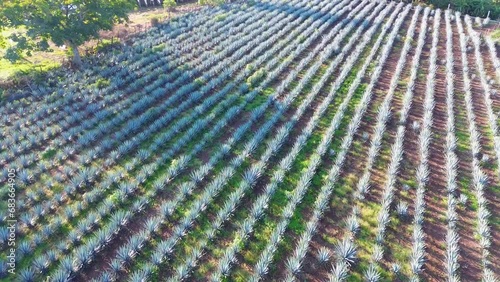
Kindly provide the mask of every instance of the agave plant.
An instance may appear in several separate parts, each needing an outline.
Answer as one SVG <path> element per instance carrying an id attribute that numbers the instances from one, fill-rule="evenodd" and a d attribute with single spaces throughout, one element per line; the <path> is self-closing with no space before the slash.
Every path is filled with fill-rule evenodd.
<path id="1" fill-rule="evenodd" d="M 264 260 L 260 260 L 256 263 L 255 268 L 255 272 L 258 276 L 259 277 L 263 277 L 267 274 L 269 270 L 268 265 Z"/>
<path id="2" fill-rule="evenodd" d="M 286 266 L 289 272 L 293 274 L 293 275 L 297 275 L 300 273 L 302 265 L 302 262 L 294 257 L 290 257 L 286 262 Z"/>
<path id="3" fill-rule="evenodd" d="M 111 270 L 112 275 L 115 275 L 124 269 L 124 267 L 121 260 L 117 259 L 113 259 L 109 264 L 110 272 Z"/>
<path id="4" fill-rule="evenodd" d="M 383 259 L 384 251 L 383 246 L 379 244 L 375 244 L 373 251 L 372 256 L 373 261 L 378 263 L 379 262 Z"/>
<path id="5" fill-rule="evenodd" d="M 354 214 L 353 214 L 346 220 L 346 224 L 345 222 L 347 228 L 353 235 L 357 234 L 360 228 L 360 225 L 358 221 L 358 217 Z"/>
<path id="6" fill-rule="evenodd" d="M 334 265 L 334 266 L 331 273 L 329 275 L 329 282 L 339 282 L 344 281 L 346 280 L 348 276 L 349 266 L 345 262 L 339 261 Z"/>
<path id="7" fill-rule="evenodd" d="M 33 251 L 32 247 L 30 243 L 26 241 L 22 241 L 24 242 L 19 243 L 17 250 L 18 252 L 21 257 L 28 255 L 30 255 Z"/>
<path id="8" fill-rule="evenodd" d="M 24 269 L 19 272 L 19 281 L 26 282 L 32 282 L 36 281 L 36 277 L 34 272 L 32 269 L 28 268 L 29 269 Z"/>
<path id="9" fill-rule="evenodd" d="M 395 263 L 394 263 L 392 264 L 391 265 L 391 270 L 395 275 L 396 273 L 396 275 L 400 273 L 401 269 L 401 266 L 399 264 Z"/>
<path id="10" fill-rule="evenodd" d="M 134 282 L 142 282 L 147 281 L 149 274 L 148 268 L 147 266 L 137 272 L 134 272 L 130 278 L 129 281 Z"/>
<path id="11" fill-rule="evenodd" d="M 485 269 L 483 275 L 483 277 L 482 281 L 487 282 L 494 282 L 498 281 L 495 274 L 489 269 Z"/>
<path id="12" fill-rule="evenodd" d="M 18 173 L 18 177 L 23 184 L 26 185 L 30 184 L 33 179 L 33 175 L 32 175 L 26 170 L 20 170 Z"/>
<path id="13" fill-rule="evenodd" d="M 396 207 L 396 211 L 399 216 L 403 218 L 407 217 L 409 213 L 408 210 L 408 204 L 404 202 L 399 202 Z"/>

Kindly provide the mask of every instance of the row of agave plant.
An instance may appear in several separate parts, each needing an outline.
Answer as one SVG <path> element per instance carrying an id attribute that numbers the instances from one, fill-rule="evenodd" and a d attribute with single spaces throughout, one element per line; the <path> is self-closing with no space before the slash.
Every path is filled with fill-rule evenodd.
<path id="1" fill-rule="evenodd" d="M 427 28 L 429 16 L 432 12 L 429 8 L 425 8 L 420 27 L 420 31 L 415 49 L 415 53 L 410 66 L 410 74 L 403 99 L 399 117 L 397 130 L 394 142 L 391 148 L 391 156 L 387 171 L 386 181 L 384 185 L 385 196 L 382 200 L 387 202 L 389 197 L 392 198 L 401 163 L 403 156 L 403 143 L 405 139 L 407 129 L 406 129 L 409 113 L 413 100 L 415 84 L 418 76 L 418 71 L 421 61 L 421 56 L 427 33 Z M 377 237 L 373 249 L 371 257 L 371 264 L 364 274 L 366 280 L 371 281 L 378 281 L 381 277 L 377 264 L 383 256 L 384 252 L 383 245 L 386 225 L 389 219 L 388 212 L 391 204 L 387 203 L 382 208 L 379 214 L 378 219 Z M 338 261 L 331 273 L 330 281 L 342 281 L 346 279 L 346 275 L 350 265 L 355 257 L 351 257 L 347 263 L 343 261 Z M 359 231 L 360 226 L 359 221 L 360 213 L 359 215 L 360 206 L 355 206 L 352 210 L 351 215 L 345 220 L 348 231 L 354 238 Z M 357 184 L 357 194 L 359 202 L 365 200 L 365 195 L 369 190 L 370 185 L 368 176 L 365 176 L 371 167 L 372 160 L 367 167 L 365 173 Z M 352 254 L 356 250 L 355 246 L 351 242 L 350 248 L 340 248 L 348 243 L 347 238 L 338 245 L 337 250 L 345 249 L 344 254 Z M 401 202 L 396 207 L 396 212 L 402 216 L 408 215 L 408 205 Z M 369 157 L 381 149 L 371 149 L 380 145 L 375 141 L 379 138 L 375 135 L 372 147 L 369 152 Z M 411 33 L 406 37 L 409 41 L 413 36 L 416 23 L 412 21 L 409 32 Z M 396 273 L 400 270 L 401 266 L 395 262 L 391 268 Z M 404 63 L 402 55 L 398 63 L 397 69 L 403 68 Z M 403 52 L 408 52 L 407 40 L 403 48 Z M 393 91 L 394 86 L 392 79 L 389 91 Z"/>
<path id="2" fill-rule="evenodd" d="M 458 158 L 455 152 L 457 144 L 457 139 L 455 134 L 454 103 L 454 75 L 453 70 L 454 65 L 453 52 L 453 33 L 451 23 L 450 11 L 446 9 L 445 13 L 446 35 L 446 103 L 447 111 L 445 156 L 446 164 L 445 162 L 447 197 L 447 206 L 446 219 L 447 223 L 446 246 L 446 270 L 449 281 L 460 281 L 458 272 L 459 266 L 459 236 L 457 228 L 457 224 L 458 216 L 456 211 L 457 201 L 455 196 L 458 187 L 456 179 L 457 175 Z"/>
<path id="3" fill-rule="evenodd" d="M 370 170 L 377 155 L 380 148 L 378 135 L 382 133 L 377 128 L 382 128 L 382 124 L 378 122 L 373 139 L 364 173 L 357 184 L 357 205 L 353 207 L 351 214 L 345 220 L 346 228 L 348 232 L 344 239 L 338 242 L 336 246 L 336 252 L 341 259 L 337 261 L 330 275 L 330 281 L 344 281 L 347 277 L 348 272 L 351 264 L 355 262 L 356 246 L 349 237 L 355 238 L 360 229 L 359 216 L 360 206 L 364 199 L 370 188 Z M 391 151 L 391 158 L 388 168 L 385 187 L 384 190 L 390 190 L 395 184 L 398 175 L 403 154 L 403 144 L 406 133 L 406 126 L 410 109 L 413 101 L 414 89 L 421 60 L 422 50 L 425 42 L 428 19 L 431 9 L 425 8 L 420 27 L 421 31 L 418 38 L 414 56 L 410 66 L 410 75 L 403 98 L 398 122 L 398 126 L 395 139 Z M 373 263 L 366 271 L 364 275 L 366 279 L 376 280 L 380 279 L 380 272 L 374 263 L 378 262 L 383 255 L 382 242 L 376 242 L 371 258 Z M 413 22 L 415 13 L 402 50 L 402 54 L 398 62 L 397 69 L 403 68 L 403 53 L 408 52 L 407 48 L 408 40 L 412 40 L 416 23 Z M 407 205 L 400 203 L 396 208 L 398 213 L 403 216 L 407 215 Z M 398 272 L 402 266 L 396 263 L 392 267 L 393 272 Z M 383 122 L 385 114 L 383 112 L 379 112 L 378 121 Z M 390 92 L 395 91 L 393 82 L 396 77 L 395 75 L 391 81 Z"/>
<path id="4" fill-rule="evenodd" d="M 396 178 L 399 167 L 399 163 L 402 157 L 402 140 L 404 140 L 404 130 L 401 131 L 401 126 L 397 132 L 402 138 L 396 140 L 391 153 L 391 162 L 389 166 L 387 179 L 383 187 L 381 207 L 377 219 L 377 225 L 375 237 L 375 243 L 371 255 L 371 260 L 369 268 L 365 271 L 365 279 L 368 281 L 377 281 L 381 278 L 377 266 L 384 256 L 384 245 L 387 226 L 390 221 L 390 214 L 391 208 L 395 194 Z M 390 102 L 395 91 L 406 61 L 405 57 L 407 56 L 411 46 L 408 40 L 413 37 L 415 27 L 418 16 L 420 10 L 416 10 L 412 19 L 403 49 L 391 81 L 389 91 L 390 96 L 388 95 L 379 109 L 379 114 L 377 118 L 379 122 L 375 129 L 375 136 L 372 142 L 373 150 L 370 147 L 369 155 L 370 161 L 370 165 L 373 165 L 376 156 L 380 150 L 382 140 L 385 129 L 385 125 L 390 115 Z M 369 175 L 362 179 L 357 191 L 362 196 L 369 185 Z M 401 201 L 396 208 L 398 213 L 404 216 L 406 214 L 407 204 Z M 406 119 L 408 112 L 404 112 L 401 116 L 402 124 Z M 424 13 L 424 20 L 426 20 L 428 15 L 428 9 Z M 369 174 L 371 167 L 365 171 Z M 367 181 L 365 185 L 364 181 Z"/>
<path id="5" fill-rule="evenodd" d="M 43 208 L 42 210 L 40 206 L 35 206 L 35 208 L 33 209 L 38 210 L 38 213 L 44 213 Z M 56 199 L 60 199 L 60 197 L 55 197 Z M 51 205 L 53 204 L 49 205 L 49 206 L 53 206 Z M 88 174 L 87 172 L 86 174 Z"/>
<path id="6" fill-rule="evenodd" d="M 298 258 L 292 258 L 287 261 L 287 264 L 291 274 L 296 274 L 300 271 L 301 263 L 301 259 L 300 257 Z M 359 72 L 358 74 L 358 78 L 353 85 L 352 85 L 350 89 L 351 93 L 356 89 L 357 83 L 359 83 Z M 357 123 L 355 123 L 354 120 L 349 128 L 349 131 L 352 135 L 354 131 L 352 125 Z M 394 16 L 398 11 L 400 7 L 393 12 L 393 17 L 388 21 L 390 22 L 393 20 Z M 309 225 L 307 229 L 309 234 L 313 228 Z M 357 110 L 358 116 L 362 108 L 358 107 Z M 387 24 L 383 30 L 382 35 L 384 34 L 387 28 Z M 372 55 L 373 57 L 373 52 L 377 49 L 375 48 L 376 49 L 372 49 Z M 289 279 L 290 279 L 294 278 L 290 274 Z M 293 202 L 290 204 L 297 204 L 297 202 Z M 380 43 L 374 45 L 378 47 Z M 300 248 L 297 250 L 302 250 L 305 248 Z M 360 73 L 364 73 L 363 69 Z M 364 102 L 366 98 L 362 100 Z M 299 253 L 301 252 L 297 252 L 295 254 Z M 364 104 L 363 102 L 360 104 Z M 300 238 L 304 238 L 304 235 L 303 237 Z M 366 92 L 365 95 L 367 95 Z M 368 96 L 363 96 L 366 97 Z"/>
<path id="7" fill-rule="evenodd" d="M 210 239 L 213 239 L 221 225 L 226 221 L 239 203 L 244 194 L 255 182 L 262 172 L 268 159 L 280 148 L 292 127 L 291 125 L 287 125 L 278 130 L 278 135 L 266 144 L 267 149 L 261 158 L 259 162 L 247 169 L 243 175 L 243 179 L 236 191 L 230 194 L 227 200 L 223 206 L 224 208 L 218 212 L 215 220 L 211 223 L 211 227 L 205 231 L 204 239 L 196 246 L 186 259 L 184 264 L 178 266 L 172 279 L 182 279 L 186 278 L 190 271 L 195 265 L 204 248 Z M 321 62 L 310 68 L 313 70 L 307 72 L 297 88 L 293 90 L 280 106 L 280 111 L 270 118 L 273 123 L 279 118 L 290 105 L 290 104 L 300 92 L 307 83 L 306 82 L 311 79 L 321 64 Z M 168 245 L 173 247 L 178 239 L 180 241 L 181 235 L 177 238 L 170 237 L 166 240 L 162 240 L 160 244 Z M 300 106 L 302 113 L 312 101 L 316 95 L 309 95 Z M 157 248 L 156 257 L 160 257 L 162 262 L 165 257 L 170 256 L 172 251 L 165 253 L 165 249 Z M 245 149 L 254 150 L 258 143 L 257 139 L 252 139 L 246 144 Z M 311 54 L 298 65 L 306 66 L 313 60 L 314 54 Z M 243 161 L 231 161 L 228 169 L 240 164 Z M 144 268 L 134 273 L 139 276 L 146 272 Z M 181 223 L 173 229 L 184 228 L 183 223 L 186 220 L 181 220 Z M 291 83 L 291 79 L 285 78 L 282 82 Z M 329 40 L 323 40 L 319 46 L 323 46 Z M 322 48 L 315 48 L 316 54 Z M 323 25 L 320 29 L 325 29 L 328 25 Z M 282 84 L 278 89 L 285 89 Z M 153 255 L 152 260 L 158 262 Z M 346 5 L 345 0 L 342 5 Z M 248 150 L 248 155 L 252 152 Z M 194 208 L 198 205 L 193 204 Z"/>
<path id="8" fill-rule="evenodd" d="M 307 229 L 300 237 L 296 245 L 296 249 L 289 261 L 297 260 L 300 261 L 304 259 L 307 253 L 311 240 L 326 209 L 346 156 L 348 150 L 353 140 L 355 131 L 350 125 L 348 135 L 344 137 L 341 149 L 335 162 L 333 167 L 329 173 L 327 182 L 321 189 L 314 206 L 314 214 L 307 224 Z M 338 260 L 332 271 L 330 278 L 331 281 L 341 281 L 347 278 L 348 271 L 350 264 L 354 263 L 356 254 L 356 247 L 353 241 L 349 237 L 345 237 L 336 244 L 335 250 Z M 382 51 L 380 62 L 372 75 L 371 82 L 366 91 L 373 91 L 369 89 L 374 87 L 375 83 L 378 78 L 391 50 L 391 45 L 396 38 L 400 27 L 410 9 L 407 5 L 405 10 L 399 14 L 393 29 L 387 41 L 389 45 L 386 45 Z M 376 155 L 378 135 L 383 132 L 383 127 L 389 116 L 390 103 L 395 90 L 389 90 L 379 110 L 374 138 L 370 148 L 369 159 L 367 163 L 367 167 L 374 161 L 369 161 Z M 353 209 L 355 214 L 351 215 L 346 221 L 347 226 L 353 236 L 359 228 L 359 224 L 356 217 L 357 209 Z M 319 261 L 323 263 L 329 259 L 330 253 L 327 249 L 319 249 L 318 256 Z M 420 8 L 418 6 L 413 17 L 409 28 L 409 32 L 413 32 Z M 391 81 L 396 81 L 396 83 L 391 82 L 391 85 L 396 85 L 403 66 L 400 61 L 395 75 Z M 409 44 L 407 39 L 401 55 L 405 59 Z M 359 73 L 358 80 L 363 76 L 368 64 L 365 64 Z M 293 281 L 293 278 L 290 272 L 288 279 Z M 375 56 L 376 49 L 371 52 Z"/>
<path id="9" fill-rule="evenodd" d="M 478 204 L 477 216 L 478 220 L 477 229 L 477 233 L 479 236 L 482 249 L 483 281 L 495 281 L 495 274 L 490 270 L 489 252 L 489 248 L 491 244 L 491 233 L 489 223 L 489 219 L 490 213 L 487 206 L 487 201 L 484 195 L 484 191 L 488 186 L 488 179 L 481 166 L 479 157 L 481 153 L 480 135 L 476 127 L 475 115 L 474 113 L 471 87 L 471 74 L 469 74 L 469 69 L 467 61 L 467 39 L 459 13 L 456 13 L 456 23 L 460 38 L 460 47 L 462 55 L 463 73 L 464 87 L 467 117 L 469 128 L 471 149 L 473 154 L 472 165 L 473 186 Z M 482 64 L 481 59 L 477 60 L 479 44 L 477 36 L 471 28 L 470 18 L 466 16 L 465 21 L 469 28 L 469 33 L 472 37 L 476 50 L 475 54 L 477 67 L 482 70 L 478 71 L 484 75 L 484 67 Z M 488 92 L 484 93 L 485 100 L 491 102 Z M 491 109 L 491 103 L 488 108 L 489 113 Z M 492 125 L 490 119 L 490 126 L 495 127 L 497 125 Z M 487 85 L 485 91 L 489 89 Z M 482 87 L 486 84 L 482 83 Z M 480 79 L 483 82 L 484 78 Z"/>
<path id="10" fill-rule="evenodd" d="M 400 112 L 396 137 L 391 150 L 391 157 L 383 190 L 381 208 L 378 215 L 375 243 L 372 250 L 369 268 L 365 271 L 364 276 L 367 281 L 378 281 L 381 276 L 377 265 L 384 256 L 385 231 L 390 220 L 390 210 L 393 203 L 396 181 L 403 154 L 403 143 L 406 133 L 405 128 L 413 95 L 413 87 L 416 77 L 416 69 L 418 68 L 420 56 L 425 39 L 426 33 L 422 32 L 419 36 L 415 54 L 412 64 L 411 69 L 412 74 L 403 101 L 403 106 Z M 357 185 L 357 199 L 362 202 L 370 188 L 370 172 L 380 149 L 383 135 L 385 130 L 385 126 L 390 114 L 390 102 L 396 90 L 398 81 L 405 65 L 408 53 L 411 46 L 409 41 L 413 36 L 420 10 L 416 10 L 413 16 L 400 57 L 390 84 L 389 93 L 379 111 L 373 138 L 368 156 L 369 159 L 363 175 Z M 358 218 L 359 216 L 359 207 L 353 208 L 351 216 L 346 221 L 346 225 L 351 234 L 356 235 L 359 228 Z M 344 279 L 342 270 L 344 265 L 338 264 L 332 273 L 333 277 L 338 280 Z M 400 202 L 396 207 L 397 213 L 402 216 L 406 216 L 408 207 L 406 203 Z M 431 9 L 425 9 L 421 25 L 420 30 L 426 30 L 427 20 Z M 401 266 L 394 264 L 393 269 L 396 273 Z"/>

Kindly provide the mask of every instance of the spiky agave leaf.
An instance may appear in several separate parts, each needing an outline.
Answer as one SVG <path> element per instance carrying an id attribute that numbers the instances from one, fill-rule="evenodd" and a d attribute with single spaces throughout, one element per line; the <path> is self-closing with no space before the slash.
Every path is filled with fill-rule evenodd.
<path id="1" fill-rule="evenodd" d="M 353 264 L 357 258 L 357 249 L 355 244 L 348 238 L 343 238 L 343 239 L 336 243 L 335 248 L 336 255 L 337 255 L 339 259 L 343 261 L 349 265 Z"/>
<path id="2" fill-rule="evenodd" d="M 329 276 L 329 282 L 339 282 L 347 280 L 349 268 L 348 264 L 343 261 L 338 261 L 334 266 Z"/>
<path id="3" fill-rule="evenodd" d="M 377 282 L 379 281 L 381 277 L 380 272 L 374 264 L 371 264 L 367 270 L 365 270 L 364 275 L 365 281 L 368 282 Z"/>

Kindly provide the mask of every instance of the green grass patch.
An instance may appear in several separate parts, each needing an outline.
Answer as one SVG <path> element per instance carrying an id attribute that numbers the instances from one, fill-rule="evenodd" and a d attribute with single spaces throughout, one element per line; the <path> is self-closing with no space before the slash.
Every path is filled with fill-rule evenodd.
<path id="1" fill-rule="evenodd" d="M 153 52 L 160 52 L 165 49 L 165 45 L 166 47 L 165 43 L 160 43 L 162 44 L 159 44 L 155 46 L 151 49 L 153 49 Z"/>

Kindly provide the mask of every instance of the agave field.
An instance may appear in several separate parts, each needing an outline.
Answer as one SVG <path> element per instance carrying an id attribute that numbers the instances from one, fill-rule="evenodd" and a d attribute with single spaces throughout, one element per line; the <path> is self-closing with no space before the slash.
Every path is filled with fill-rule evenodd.
<path id="1" fill-rule="evenodd" d="M 206 8 L 170 21 L 136 37 L 130 44 L 86 60 L 84 70 L 50 75 L 44 83 L 14 92 L 0 103 L 0 183 L 1 187 L 0 281 L 483 281 L 497 281 L 500 271 L 500 128 L 500 50 L 484 31 L 489 19 L 472 18 L 451 10 L 438 10 L 397 2 L 358 0 L 268 0 Z"/>

